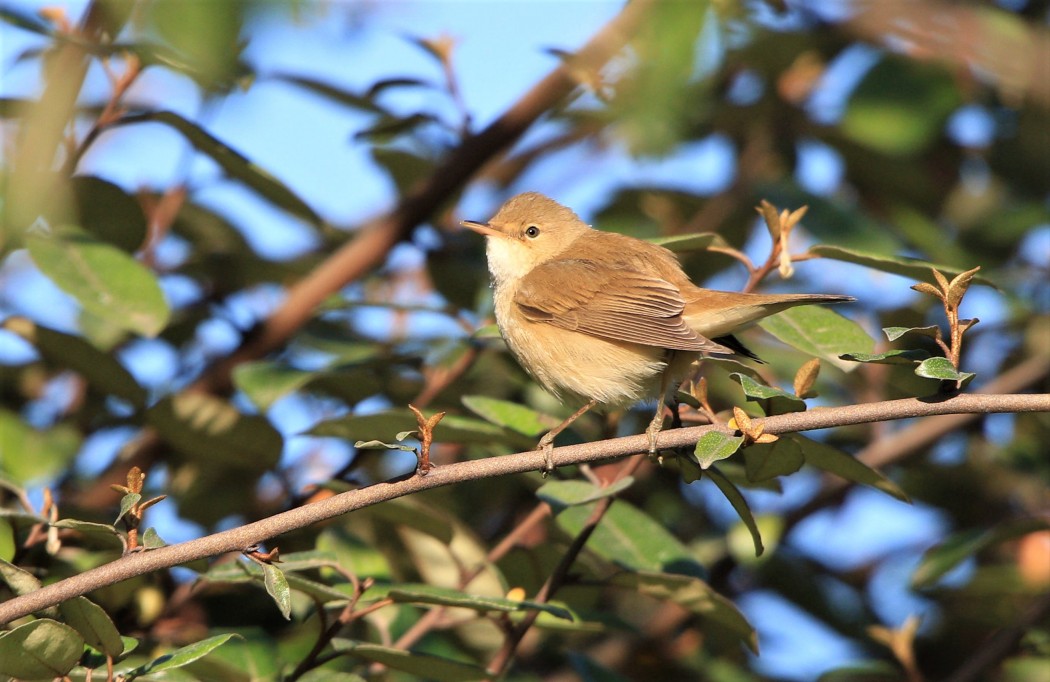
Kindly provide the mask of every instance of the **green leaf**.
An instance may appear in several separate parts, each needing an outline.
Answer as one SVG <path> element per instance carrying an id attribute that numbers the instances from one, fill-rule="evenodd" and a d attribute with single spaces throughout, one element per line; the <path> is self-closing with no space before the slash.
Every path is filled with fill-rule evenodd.
<path id="1" fill-rule="evenodd" d="M 678 253 L 705 250 L 713 246 L 718 247 L 728 247 L 728 243 L 717 233 L 704 232 L 698 233 L 649 238 L 648 241 L 668 249 L 673 252 Z"/>
<path id="2" fill-rule="evenodd" d="M 87 644 L 103 654 L 118 657 L 124 652 L 124 643 L 119 632 L 113 622 L 103 608 L 82 596 L 58 604 L 59 611 L 63 620 L 70 626 L 76 630 Z"/>
<path id="3" fill-rule="evenodd" d="M 432 655 L 413 652 L 340 638 L 335 638 L 330 642 L 335 651 L 347 654 L 364 660 L 382 664 L 392 669 L 405 672 L 415 676 L 419 679 L 432 680 L 436 682 L 466 682 L 484 679 L 490 676 L 484 669 L 470 664 Z"/>
<path id="4" fill-rule="evenodd" d="M 47 233 L 35 231 L 28 235 L 26 241 L 30 255 L 39 269 L 61 289 L 76 299 L 84 309 L 115 326 L 149 337 L 156 336 L 168 323 L 170 310 L 155 277 L 147 268 L 126 253 L 83 230 L 72 226 L 60 226 Z"/>
<path id="5" fill-rule="evenodd" d="M 287 620 L 291 620 L 291 591 L 288 580 L 284 572 L 274 564 L 264 563 L 260 565 L 263 574 L 264 585 L 267 592 L 275 602 L 283 617 Z"/>
<path id="6" fill-rule="evenodd" d="M 65 470 L 72 461 L 80 447 L 81 439 L 78 429 L 66 424 L 59 424 L 45 431 L 33 429 L 15 413 L 0 409 L 0 451 L 4 456 L 0 458 L 0 470 L 10 479 L 21 484 L 46 480 Z"/>
<path id="7" fill-rule="evenodd" d="M 0 674 L 27 680 L 48 679 L 65 676 L 76 664 L 83 652 L 84 642 L 74 629 L 66 625 L 50 619 L 40 619 L 22 625 L 0 635 Z"/>
<path id="8" fill-rule="evenodd" d="M 673 602 L 695 614 L 705 621 L 740 638 L 754 654 L 758 655 L 758 645 L 757 634 L 754 629 L 732 602 L 719 594 L 704 581 L 697 577 L 646 571 L 619 573 L 610 580 L 611 584 L 635 588 L 641 593 L 657 599 Z"/>
<path id="9" fill-rule="evenodd" d="M 515 600 L 499 597 L 473 595 L 454 589 L 424 584 L 412 585 L 401 584 L 387 592 L 387 597 L 401 603 L 427 604 L 466 608 L 483 613 L 492 611 L 508 613 L 517 611 L 536 610 L 548 613 L 560 619 L 573 620 L 572 614 L 566 609 L 554 605 L 526 600 Z"/>
<path id="10" fill-rule="evenodd" d="M 12 564 L 6 560 L 0 559 L 0 580 L 4 581 L 15 595 L 19 596 L 27 594 L 41 588 L 42 584 L 38 579 L 29 572 L 19 567 Z"/>
<path id="11" fill-rule="evenodd" d="M 42 20 L 37 14 L 27 9 L 16 9 L 17 6 L 0 6 L 0 20 L 11 25 L 45 36 L 53 36 L 54 33 L 50 25 Z"/>
<path id="12" fill-rule="evenodd" d="M 889 341 L 894 341 L 906 334 L 911 333 L 918 334 L 932 338 L 935 338 L 940 335 L 940 330 L 937 325 L 921 327 L 887 327 L 882 330 L 886 335 Z"/>
<path id="13" fill-rule="evenodd" d="M 660 523 L 636 507 L 622 500 L 618 500 L 610 506 L 585 547 L 604 559 L 625 569 L 675 573 L 703 577 L 704 570 L 692 553 Z M 574 537 L 581 532 L 596 503 L 590 505 L 572 506 L 561 511 L 556 517 L 557 525 Z"/>
<path id="14" fill-rule="evenodd" d="M 361 95 L 332 84 L 312 78 L 299 75 L 284 73 L 278 73 L 268 77 L 272 79 L 284 81 L 310 91 L 336 103 L 367 112 L 373 113 L 386 114 L 387 110 L 376 103 L 370 95 Z"/>
<path id="15" fill-rule="evenodd" d="M 784 343 L 811 355 L 827 360 L 844 371 L 850 371 L 857 366 L 839 359 L 840 355 L 852 352 L 872 352 L 875 341 L 855 322 L 830 309 L 818 306 L 800 306 L 783 311 L 760 322 L 760 326 Z"/>
<path id="16" fill-rule="evenodd" d="M 438 118 L 428 113 L 418 112 L 407 116 L 384 115 L 374 124 L 354 134 L 354 141 L 366 141 L 376 144 L 386 144 L 394 141 L 397 137 L 409 133 L 424 124 L 440 122 Z"/>
<path id="17" fill-rule="evenodd" d="M 851 96 L 839 126 L 846 136 L 883 154 L 894 156 L 912 156 L 928 148 L 940 135 L 948 116 L 960 103 L 959 91 L 946 71 L 932 65 L 889 55 L 884 57 L 864 77 Z"/>
<path id="18" fill-rule="evenodd" d="M 416 452 L 417 450 L 414 446 L 397 443 L 387 443 L 377 440 L 371 440 L 369 441 L 356 441 L 353 446 L 358 449 L 386 449 L 399 450 L 409 452 Z M 399 437 L 406 438 L 414 432 L 403 432 L 398 434 Z"/>
<path id="19" fill-rule="evenodd" d="M 102 393 L 117 396 L 140 408 L 145 406 L 147 393 L 118 360 L 79 337 L 47 328 L 22 317 L 10 317 L 2 323 L 2 327 L 20 336 L 33 345 L 48 362 L 73 370 L 82 376 L 89 385 Z"/>
<path id="20" fill-rule="evenodd" d="M 943 576 L 968 558 L 987 548 L 1036 532 L 1050 530 L 1050 523 L 1043 519 L 1029 518 L 1005 522 L 986 530 L 980 529 L 971 529 L 953 534 L 943 542 L 927 550 L 911 578 L 911 584 L 914 589 L 930 588 Z"/>
<path id="21" fill-rule="evenodd" d="M 133 253 L 143 246 L 147 231 L 146 217 L 139 201 L 112 182 L 93 176 L 74 176 L 69 181 L 76 207 L 76 214 L 61 216 L 44 213 L 51 225 L 66 223 L 76 225 L 104 241 L 128 253 Z"/>
<path id="22" fill-rule="evenodd" d="M 929 358 L 921 362 L 915 370 L 915 374 L 921 377 L 947 381 L 967 381 L 973 378 L 976 374 L 967 372 L 961 372 L 957 370 L 947 358 L 938 356 Z"/>
<path id="23" fill-rule="evenodd" d="M 632 485 L 634 481 L 633 477 L 627 476 L 605 487 L 598 486 L 588 481 L 580 480 L 548 481 L 535 492 L 538 497 L 552 506 L 556 512 L 566 507 L 590 503 L 605 497 L 614 496 Z"/>
<path id="24" fill-rule="evenodd" d="M 746 374 L 735 372 L 730 374 L 730 378 L 740 384 L 748 400 L 760 403 L 766 415 L 783 414 L 793 412 L 805 411 L 807 406 L 805 402 L 797 396 L 780 389 L 760 383 Z"/>
<path id="25" fill-rule="evenodd" d="M 900 682 L 901 672 L 897 666 L 887 661 L 864 661 L 856 664 L 828 671 L 824 673 L 818 678 L 817 682 Z"/>
<path id="26" fill-rule="evenodd" d="M 127 493 L 121 498 L 120 509 L 118 515 L 114 523 L 118 522 L 122 518 L 137 504 L 141 501 L 142 497 L 141 494 L 135 493 Z"/>
<path id="27" fill-rule="evenodd" d="M 243 363 L 234 368 L 232 376 L 235 384 L 261 410 L 266 411 L 280 398 L 303 387 L 317 376 L 316 372 L 295 369 L 283 363 L 271 361 Z"/>
<path id="28" fill-rule="evenodd" d="M 798 441 L 807 464 L 836 475 L 846 480 L 872 487 L 888 494 L 904 502 L 910 503 L 910 497 L 894 483 L 881 474 L 840 449 L 808 438 L 797 433 L 780 437 Z"/>
<path id="29" fill-rule="evenodd" d="M 208 638 L 180 648 L 158 657 L 146 664 L 127 672 L 125 679 L 130 680 L 140 676 L 181 668 L 202 658 L 238 635 L 233 633 L 229 633 Z"/>
<path id="30" fill-rule="evenodd" d="M 156 428 L 164 440 L 189 459 L 205 463 L 211 467 L 241 468 L 256 471 L 267 471 L 278 464 L 283 446 L 283 437 L 266 418 L 258 415 L 244 415 L 228 402 L 207 394 L 187 391 L 163 398 L 147 412 L 147 421 Z"/>
<path id="31" fill-rule="evenodd" d="M 147 549 L 155 549 L 168 545 L 159 535 L 155 528 L 151 527 L 148 527 L 141 536 L 140 540 L 141 546 Z"/>
<path id="32" fill-rule="evenodd" d="M 753 482 L 760 482 L 797 472 L 806 463 L 800 447 L 797 442 L 789 438 L 780 437 L 772 443 L 766 444 L 757 443 L 744 448 L 743 453 L 747 478 Z"/>
<path id="33" fill-rule="evenodd" d="M 542 414 L 522 405 L 512 402 L 479 395 L 471 395 L 462 397 L 461 402 L 474 413 L 486 420 L 497 425 L 509 428 L 526 436 L 534 437 L 546 432 L 558 425 L 558 420 L 550 416 Z"/>
<path id="34" fill-rule="evenodd" d="M 279 207 L 316 225 L 322 225 L 323 221 L 311 207 L 286 185 L 270 173 L 212 135 L 196 124 L 171 111 L 161 111 L 126 116 L 115 123 L 122 125 L 149 122 L 155 122 L 167 125 L 178 131 L 199 151 L 208 155 L 231 177 L 237 179 Z"/>
<path id="35" fill-rule="evenodd" d="M 952 277 L 963 272 L 961 268 L 941 264 L 937 264 L 918 259 L 900 256 L 890 256 L 866 253 L 831 245 L 820 244 L 810 247 L 809 253 L 825 258 L 862 265 L 883 272 L 899 275 L 917 281 L 933 282 L 932 269 L 936 269 L 947 276 Z M 978 277 L 974 280 L 989 286 L 995 286 L 989 279 Z"/>
<path id="36" fill-rule="evenodd" d="M 14 526 L 7 520 L 0 518 L 0 561 L 10 561 L 15 555 L 17 548 Z"/>
<path id="37" fill-rule="evenodd" d="M 739 450 L 745 439 L 741 436 L 731 436 L 723 432 L 711 430 L 705 433 L 698 441 L 694 450 L 694 456 L 701 469 L 706 470 L 714 463 L 729 457 Z"/>
<path id="38" fill-rule="evenodd" d="M 710 468 L 707 475 L 715 484 L 734 508 L 751 535 L 753 542 L 756 556 L 761 556 L 764 550 L 760 531 L 745 498 L 733 483 L 715 468 Z"/>
<path id="39" fill-rule="evenodd" d="M 927 351 L 920 349 L 910 349 L 908 350 L 893 350 L 878 354 L 856 353 L 847 353 L 840 356 L 841 359 L 853 362 L 893 365 L 913 365 L 931 356 Z"/>
<path id="40" fill-rule="evenodd" d="M 346 416 L 320 422 L 307 432 L 310 435 L 341 438 L 347 440 L 370 440 L 382 435 L 414 430 L 416 426 L 416 418 L 407 410 L 398 409 L 376 414 Z M 477 419 L 455 415 L 447 415 L 435 428 L 435 441 L 470 443 L 485 443 L 504 442 L 508 440 L 508 434 L 499 427 Z"/>

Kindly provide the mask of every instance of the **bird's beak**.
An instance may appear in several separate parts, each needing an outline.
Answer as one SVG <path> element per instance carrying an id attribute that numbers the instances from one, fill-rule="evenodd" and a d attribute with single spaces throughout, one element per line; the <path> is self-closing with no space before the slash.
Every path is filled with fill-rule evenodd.
<path id="1" fill-rule="evenodd" d="M 505 236 L 503 232 L 497 227 L 489 223 L 484 223 L 468 220 L 464 220 L 459 224 L 485 236 Z"/>

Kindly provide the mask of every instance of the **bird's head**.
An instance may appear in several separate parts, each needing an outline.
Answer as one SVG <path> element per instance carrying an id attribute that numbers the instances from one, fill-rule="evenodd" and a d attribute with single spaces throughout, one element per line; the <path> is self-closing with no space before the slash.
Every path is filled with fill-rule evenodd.
<path id="1" fill-rule="evenodd" d="M 591 229 L 570 209 L 539 193 L 531 192 L 515 196 L 506 202 L 487 223 L 465 220 L 461 224 L 487 237 L 487 254 L 490 271 L 497 284 L 505 281 L 520 279 L 537 266 L 563 253 L 578 236 Z"/>

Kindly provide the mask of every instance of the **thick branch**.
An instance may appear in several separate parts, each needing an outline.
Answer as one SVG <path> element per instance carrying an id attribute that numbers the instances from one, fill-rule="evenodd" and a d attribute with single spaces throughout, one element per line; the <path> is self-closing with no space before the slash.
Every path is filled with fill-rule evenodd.
<path id="1" fill-rule="evenodd" d="M 537 450 L 437 467 L 424 477 L 412 475 L 402 480 L 380 483 L 295 509 L 240 527 L 195 540 L 128 556 L 0 604 L 0 624 L 102 587 L 145 573 L 244 548 L 290 531 L 388 500 L 425 490 L 478 479 L 543 470 L 545 455 Z M 778 434 L 874 422 L 936 415 L 970 413 L 1050 412 L 1050 394 L 1000 395 L 964 394 L 942 399 L 907 399 L 814 410 L 770 417 L 761 420 L 767 433 Z M 557 467 L 603 461 L 648 452 L 648 441 L 644 434 L 553 449 L 553 461 Z M 664 449 L 693 445 L 705 432 L 719 427 L 709 425 L 663 431 L 657 444 Z"/>

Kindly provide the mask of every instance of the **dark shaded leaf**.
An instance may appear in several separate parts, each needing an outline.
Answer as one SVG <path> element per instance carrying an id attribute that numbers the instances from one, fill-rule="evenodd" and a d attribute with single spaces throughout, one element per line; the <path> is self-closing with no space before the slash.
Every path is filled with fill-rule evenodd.
<path id="1" fill-rule="evenodd" d="M 196 124 L 171 111 L 163 111 L 125 116 L 114 125 L 123 125 L 146 122 L 162 123 L 178 131 L 199 151 L 208 155 L 231 177 L 237 179 L 279 207 L 318 226 L 324 223 L 314 210 L 292 190 L 273 175 L 215 137 Z"/>
<path id="2" fill-rule="evenodd" d="M 611 580 L 612 584 L 631 587 L 646 595 L 659 599 L 670 601 L 696 614 L 706 621 L 737 636 L 754 654 L 758 655 L 758 644 L 757 633 L 744 616 L 731 601 L 719 594 L 700 578 L 675 574 L 657 573 L 645 571 L 616 574 Z"/>
<path id="3" fill-rule="evenodd" d="M 865 253 L 836 246 L 821 244 L 810 248 L 808 252 L 822 257 L 861 265 L 880 271 L 898 275 L 914 280 L 933 281 L 932 269 L 954 277 L 962 272 L 960 268 L 939 264 L 931 263 L 923 260 L 900 256 L 889 256 L 878 254 Z M 993 282 L 980 277 L 975 280 L 988 286 L 994 286 Z"/>
<path id="4" fill-rule="evenodd" d="M 782 437 L 772 443 L 766 444 L 757 443 L 744 448 L 743 453 L 747 477 L 750 481 L 759 482 L 794 473 L 803 467 L 805 460 L 798 443 L 792 439 Z"/>
<path id="5" fill-rule="evenodd" d="M 676 253 L 684 253 L 703 250 L 713 246 L 720 247 L 730 246 L 718 233 L 698 233 L 649 238 L 648 241 L 668 249 Z"/>
<path id="6" fill-rule="evenodd" d="M 468 682 L 472 680 L 480 680 L 489 677 L 485 670 L 470 664 L 428 654 L 416 653 L 390 647 L 358 642 L 341 638 L 334 638 L 331 643 L 334 650 L 338 652 L 348 654 L 361 659 L 382 664 L 392 669 L 409 673 L 423 679 L 439 682 Z"/>
<path id="7" fill-rule="evenodd" d="M 396 602 L 447 606 L 465 608 L 480 612 L 499 612 L 508 613 L 518 611 L 536 610 L 545 612 L 562 619 L 573 620 L 572 613 L 563 608 L 549 604 L 530 601 L 469 594 L 455 589 L 423 584 L 413 585 L 401 584 L 387 592 L 386 596 Z"/>
<path id="8" fill-rule="evenodd" d="M 761 556 L 764 550 L 759 529 L 756 523 L 747 501 L 733 483 L 715 468 L 710 468 L 707 473 L 707 477 L 712 480 L 734 508 L 751 535 L 754 545 L 756 556 Z"/>
<path id="9" fill-rule="evenodd" d="M 10 317 L 2 323 L 2 327 L 17 334 L 34 345 L 44 358 L 53 363 L 73 370 L 85 378 L 90 386 L 103 393 L 119 397 L 140 408 L 145 406 L 146 392 L 118 360 L 79 337 L 47 328 L 21 317 Z"/>
<path id="10" fill-rule="evenodd" d="M 1050 523 L 1042 519 L 1030 518 L 1005 522 L 986 530 L 974 529 L 955 533 L 941 543 L 926 551 L 919 565 L 912 574 L 911 582 L 912 588 L 921 589 L 931 587 L 942 577 L 965 560 L 990 547 L 1036 532 L 1050 530 Z"/>
<path id="11" fill-rule="evenodd" d="M 781 437 L 793 440 L 799 443 L 807 464 L 836 475 L 846 480 L 876 488 L 904 502 L 910 502 L 909 496 L 893 482 L 842 450 L 798 434 L 791 434 Z"/>

